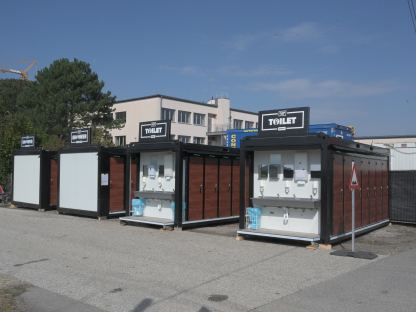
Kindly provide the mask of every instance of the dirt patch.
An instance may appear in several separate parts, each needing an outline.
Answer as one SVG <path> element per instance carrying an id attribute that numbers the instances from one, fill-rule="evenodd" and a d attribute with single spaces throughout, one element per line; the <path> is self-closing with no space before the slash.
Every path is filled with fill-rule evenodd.
<path id="1" fill-rule="evenodd" d="M 364 235 L 357 238 L 356 243 L 356 250 L 363 250 L 373 252 L 380 255 L 392 255 L 416 248 L 416 226 L 397 224 L 392 224 Z M 335 247 L 337 249 L 347 249 L 351 248 L 351 241 L 347 241 Z"/>
<path id="2" fill-rule="evenodd" d="M 30 285 L 17 280 L 5 275 L 0 274 L 0 306 L 2 312 L 23 312 L 24 310 L 17 300 L 17 297 L 24 293 Z"/>

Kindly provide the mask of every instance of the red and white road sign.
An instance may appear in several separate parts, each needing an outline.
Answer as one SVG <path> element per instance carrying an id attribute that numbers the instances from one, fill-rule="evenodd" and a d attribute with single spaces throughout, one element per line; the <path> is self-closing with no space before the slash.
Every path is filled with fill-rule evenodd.
<path id="1" fill-rule="evenodd" d="M 352 162 L 352 171 L 350 183 L 350 188 L 351 190 L 355 190 L 360 188 L 357 176 L 355 164 L 356 163 Z"/>

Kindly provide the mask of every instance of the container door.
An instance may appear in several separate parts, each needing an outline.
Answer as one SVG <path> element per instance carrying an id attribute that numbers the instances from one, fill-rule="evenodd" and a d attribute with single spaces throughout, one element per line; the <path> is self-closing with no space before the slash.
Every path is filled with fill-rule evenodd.
<path id="1" fill-rule="evenodd" d="M 134 197 L 134 193 L 137 189 L 137 158 L 133 158 L 131 159 L 130 176 L 130 188 L 131 186 L 130 193 L 130 198 L 129 207 L 131 211 L 131 201 Z"/>
<path id="2" fill-rule="evenodd" d="M 210 219 L 218 217 L 218 181 L 218 159 L 210 157 L 205 158 L 205 170 L 204 193 L 204 219 Z"/>
<path id="3" fill-rule="evenodd" d="M 362 187 L 361 183 L 362 183 L 361 179 L 362 173 L 361 166 L 362 168 L 361 162 L 361 158 L 355 158 L 355 165 L 356 169 L 357 177 L 360 187 L 358 190 L 355 190 L 355 228 L 358 228 L 362 226 Z"/>
<path id="4" fill-rule="evenodd" d="M 109 206 L 109 213 L 120 212 L 125 211 L 124 204 L 125 177 L 124 173 L 125 167 L 125 158 L 113 156 L 109 158 L 110 163 L 109 182 L 110 191 Z"/>
<path id="5" fill-rule="evenodd" d="M 382 202 L 383 200 L 382 206 L 383 208 L 382 217 L 384 220 L 389 218 L 389 178 L 388 165 L 387 161 L 383 161 L 382 184 Z"/>
<path id="6" fill-rule="evenodd" d="M 58 202 L 58 163 L 57 159 L 51 159 L 50 162 L 50 206 L 57 206 Z"/>
<path id="7" fill-rule="evenodd" d="M 188 221 L 201 220 L 203 219 L 203 202 L 204 182 L 203 178 L 204 174 L 204 163 L 203 158 L 194 156 L 189 156 L 189 165 L 188 196 Z"/>
<path id="8" fill-rule="evenodd" d="M 220 179 L 219 180 L 219 217 L 227 217 L 231 216 L 232 211 L 231 204 L 231 189 L 232 185 L 231 174 L 232 169 L 231 164 L 231 159 L 220 159 L 219 164 Z"/>
<path id="9" fill-rule="evenodd" d="M 383 201 L 382 203 L 383 196 L 382 192 L 383 178 L 383 165 L 381 161 L 377 160 L 376 163 L 376 171 L 375 169 L 376 177 L 376 193 L 375 191 L 376 199 L 376 205 L 377 217 L 376 221 L 381 221 L 383 217 L 383 205 L 382 207 Z"/>
<path id="10" fill-rule="evenodd" d="M 369 167 L 369 195 L 370 215 L 370 224 L 376 222 L 377 220 L 377 213 L 376 192 L 376 168 L 375 161 L 371 159 Z"/>
<path id="11" fill-rule="evenodd" d="M 240 161 L 239 159 L 235 159 L 233 160 L 232 169 L 232 216 L 238 216 L 240 213 L 240 165 Z"/>
<path id="12" fill-rule="evenodd" d="M 343 209 L 344 193 L 343 170 L 343 159 L 342 155 L 335 154 L 333 162 L 333 192 L 332 227 L 332 234 L 335 235 L 343 233 L 344 229 L 343 224 Z"/>
<path id="13" fill-rule="evenodd" d="M 361 190 L 362 197 L 361 195 L 362 217 L 362 226 L 368 225 L 370 222 L 370 200 L 369 179 L 369 163 L 368 159 L 364 159 L 361 163 Z"/>
<path id="14" fill-rule="evenodd" d="M 349 156 L 344 156 L 344 180 L 343 178 L 344 186 L 344 195 L 343 199 L 344 209 L 344 233 L 351 231 L 352 227 L 352 199 L 350 187 L 350 181 L 352 170 L 352 158 Z"/>

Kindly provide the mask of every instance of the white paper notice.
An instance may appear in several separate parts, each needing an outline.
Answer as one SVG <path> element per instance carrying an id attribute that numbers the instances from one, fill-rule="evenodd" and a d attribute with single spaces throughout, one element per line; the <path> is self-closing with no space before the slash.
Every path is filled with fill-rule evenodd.
<path id="1" fill-rule="evenodd" d="M 102 173 L 101 176 L 101 186 L 108 186 L 109 184 L 109 174 L 107 173 Z"/>

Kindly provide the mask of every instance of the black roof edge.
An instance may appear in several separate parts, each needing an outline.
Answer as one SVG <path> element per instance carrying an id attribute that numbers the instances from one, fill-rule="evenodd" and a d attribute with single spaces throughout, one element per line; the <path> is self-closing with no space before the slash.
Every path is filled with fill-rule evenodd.
<path id="1" fill-rule="evenodd" d="M 244 113 L 250 114 L 258 116 L 258 113 L 253 112 L 239 109 L 231 108 L 229 109 L 232 111 L 234 111 Z"/>
<path id="2" fill-rule="evenodd" d="M 159 98 L 172 100 L 184 102 L 193 104 L 206 106 L 211 107 L 217 107 L 217 105 L 213 104 L 204 103 L 202 102 L 185 99 L 177 97 L 170 96 L 159 94 L 155 94 L 153 95 L 147 96 L 122 100 L 114 102 L 113 104 L 117 104 L 134 101 L 143 100 L 153 98 Z"/>
<path id="3" fill-rule="evenodd" d="M 202 102 L 185 99 L 177 97 L 170 96 L 159 94 L 153 94 L 155 95 L 151 95 L 142 97 L 126 99 L 114 102 L 113 104 L 118 104 L 127 102 L 143 100 L 153 98 L 160 98 L 183 102 L 192 104 L 205 106 L 208 107 L 218 107 L 218 105 L 216 104 L 210 104 Z M 240 109 L 232 108 L 229 110 L 233 111 L 250 114 L 254 115 L 258 115 L 258 113 L 253 112 Z"/>
<path id="4" fill-rule="evenodd" d="M 377 136 L 369 136 L 355 137 L 354 140 L 371 139 L 387 139 L 404 138 L 416 138 L 416 134 L 414 135 L 395 135 Z"/>

